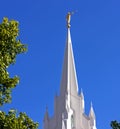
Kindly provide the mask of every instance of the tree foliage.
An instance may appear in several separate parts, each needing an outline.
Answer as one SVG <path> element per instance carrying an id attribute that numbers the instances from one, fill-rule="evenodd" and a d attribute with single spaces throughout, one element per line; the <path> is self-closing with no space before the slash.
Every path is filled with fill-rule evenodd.
<path id="1" fill-rule="evenodd" d="M 120 129 L 120 123 L 115 120 L 116 121 L 112 121 L 111 124 L 112 129 Z"/>
<path id="2" fill-rule="evenodd" d="M 11 91 L 14 87 L 15 88 L 19 81 L 19 78 L 16 76 L 12 78 L 10 76 L 8 72 L 7 73 L 7 68 L 12 64 L 14 64 L 16 60 L 16 56 L 21 53 L 23 53 L 27 51 L 26 45 L 22 44 L 20 40 L 18 40 L 19 31 L 18 26 L 19 25 L 17 21 L 13 20 L 10 20 L 10 21 L 6 18 L 4 18 L 2 23 L 0 25 L 0 106 L 2 106 L 6 103 L 10 102 L 11 100 Z M 34 123 L 32 119 L 29 118 L 26 114 L 21 112 L 18 115 L 17 112 L 14 110 L 10 110 L 7 115 L 5 112 L 1 111 L 0 112 L 0 129 L 38 129 L 38 123 Z"/>
<path id="3" fill-rule="evenodd" d="M 19 80 L 20 79 L 16 76 L 12 78 L 10 78 L 10 76 L 8 72 L 7 73 L 7 69 L 10 65 L 15 63 L 16 57 L 17 55 L 26 51 L 26 45 L 22 44 L 18 39 L 19 31 L 18 27 L 19 23 L 18 22 L 14 20 L 10 20 L 10 22 L 7 18 L 3 18 L 3 22 L 0 25 L 0 105 L 2 105 L 11 101 L 11 90 L 18 84 Z"/>
<path id="4" fill-rule="evenodd" d="M 0 112 L 0 129 L 37 129 L 38 127 L 38 123 L 34 123 L 26 114 L 21 112 L 21 114 L 20 112 L 18 116 L 15 110 L 10 110 L 7 115 L 5 112 Z"/>

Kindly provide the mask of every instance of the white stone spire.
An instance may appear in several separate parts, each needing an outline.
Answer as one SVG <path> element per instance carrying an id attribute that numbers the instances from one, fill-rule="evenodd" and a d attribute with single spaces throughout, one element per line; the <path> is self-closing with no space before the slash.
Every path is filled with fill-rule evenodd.
<path id="1" fill-rule="evenodd" d="M 48 107 L 46 107 L 46 111 L 44 117 L 44 129 L 48 129 L 49 127 L 49 118 Z"/>
<path id="2" fill-rule="evenodd" d="M 82 89 L 81 90 L 80 96 L 81 98 L 81 104 L 82 112 L 84 113 L 85 108 L 84 95 Z"/>
<path id="3" fill-rule="evenodd" d="M 91 129 L 97 129 L 96 126 L 96 120 L 94 111 L 93 106 L 91 101 L 91 106 L 89 114 L 90 122 Z"/>
<path id="4" fill-rule="evenodd" d="M 95 119 L 95 115 L 92 102 L 91 103 L 90 112 L 89 113 L 89 117 L 93 118 L 94 119 Z"/>
<path id="5" fill-rule="evenodd" d="M 47 110 L 46 110 L 44 122 L 44 129 L 96 129 L 95 116 L 92 105 L 91 107 L 89 116 L 86 115 L 84 111 L 85 106 L 84 101 L 84 96 L 82 90 L 80 96 L 78 93 L 78 84 L 77 79 L 75 66 L 74 59 L 72 44 L 70 32 L 70 27 L 71 27 L 70 23 L 71 19 L 71 14 L 73 14 L 69 12 L 67 15 L 66 20 L 67 18 L 67 35 L 65 52 L 64 56 L 64 60 L 63 65 L 61 82 L 60 87 L 60 95 L 56 96 L 58 95 L 55 96 L 54 109 L 54 113 L 52 117 L 49 117 L 48 112 Z"/>
<path id="6" fill-rule="evenodd" d="M 74 56 L 73 53 L 72 44 L 70 32 L 70 24 L 69 22 L 69 27 L 67 29 L 67 36 L 66 45 L 64 59 L 63 66 L 62 77 L 61 84 L 61 88 L 60 92 L 61 96 L 63 96 L 67 93 L 68 94 L 77 95 L 78 91 L 78 85 L 75 66 L 74 60 Z"/>
<path id="7" fill-rule="evenodd" d="M 49 118 L 48 107 L 46 105 L 46 110 L 44 118 L 44 120 L 49 120 Z"/>

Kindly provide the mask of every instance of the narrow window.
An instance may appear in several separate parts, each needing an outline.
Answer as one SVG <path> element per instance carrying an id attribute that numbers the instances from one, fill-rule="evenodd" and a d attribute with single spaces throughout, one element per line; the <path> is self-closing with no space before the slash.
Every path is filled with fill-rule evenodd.
<path id="1" fill-rule="evenodd" d="M 74 116 L 72 114 L 71 119 L 71 125 L 72 129 L 74 129 L 75 125 L 74 127 Z"/>

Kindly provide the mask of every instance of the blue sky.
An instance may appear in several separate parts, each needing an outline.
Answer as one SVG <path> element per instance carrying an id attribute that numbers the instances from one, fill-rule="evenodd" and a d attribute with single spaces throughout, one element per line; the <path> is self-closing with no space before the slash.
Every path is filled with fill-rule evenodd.
<path id="1" fill-rule="evenodd" d="M 54 97 L 56 92 L 59 93 L 62 68 L 66 36 L 66 24 L 65 17 L 67 12 L 77 10 L 77 13 L 72 16 L 71 25 L 71 34 L 76 67 L 79 86 L 79 89 L 83 89 L 85 100 L 86 114 L 89 114 L 90 104 L 92 100 L 96 116 L 98 129 L 110 129 L 110 121 L 115 119 L 120 121 L 120 1 L 118 0 L 58 0 L 15 0 L 5 0 L 0 2 L 1 5 L 0 10 L 0 21 L 2 21 L 2 18 L 6 16 L 10 19 L 14 19 L 20 22 L 20 38 L 22 42 L 28 44 L 28 53 L 17 56 L 17 60 L 15 65 L 9 68 L 9 72 L 11 73 L 11 77 L 15 75 L 20 76 L 20 84 L 13 91 L 12 95 L 13 99 L 11 104 L 7 104 L 1 109 L 7 112 L 10 108 L 14 108 L 20 111 L 26 112 L 34 121 L 38 121 L 40 124 L 40 129 L 42 128 L 43 118 L 45 110 L 47 104 L 51 116 L 53 113 Z"/>

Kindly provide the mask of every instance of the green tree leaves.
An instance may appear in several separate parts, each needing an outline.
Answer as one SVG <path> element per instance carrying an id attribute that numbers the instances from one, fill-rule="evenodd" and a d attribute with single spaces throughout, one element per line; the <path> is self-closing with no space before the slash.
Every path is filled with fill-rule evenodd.
<path id="1" fill-rule="evenodd" d="M 112 121 L 111 124 L 112 129 L 120 129 L 120 123 L 119 123 L 115 120 L 116 121 Z"/>
<path id="2" fill-rule="evenodd" d="M 26 52 L 27 48 L 26 49 L 26 45 L 22 44 L 20 40 L 18 40 L 19 31 L 18 27 L 19 23 L 18 22 L 14 20 L 10 20 L 10 21 L 6 18 L 4 18 L 2 23 L 0 25 L 0 106 L 2 106 L 5 104 L 10 102 L 11 100 L 11 93 L 12 89 L 14 89 L 19 82 L 19 77 L 15 76 L 12 79 L 10 76 L 8 72 L 7 73 L 7 68 L 12 64 L 14 64 L 16 60 L 16 56 L 19 54 Z M 38 129 L 38 123 L 34 123 L 26 114 L 21 112 L 18 115 L 17 112 L 14 110 L 10 110 L 7 115 L 5 112 L 1 111 L 0 112 L 0 129 Z"/>
<path id="3" fill-rule="evenodd" d="M 7 69 L 10 65 L 15 63 L 16 57 L 18 54 L 26 52 L 27 48 L 26 49 L 26 45 L 22 44 L 20 40 L 18 40 L 19 30 L 18 28 L 19 24 L 17 21 L 13 20 L 10 20 L 9 22 L 8 18 L 3 18 L 3 22 L 0 25 L 0 105 L 2 105 L 6 103 L 11 102 L 11 90 L 18 84 L 19 80 L 20 79 L 16 76 L 12 78 L 10 78 L 10 76 L 8 72 L 7 73 Z"/>
<path id="4" fill-rule="evenodd" d="M 34 123 L 26 114 L 21 112 L 17 115 L 17 112 L 14 110 L 10 110 L 7 115 L 5 112 L 0 112 L 0 129 L 37 129 L 38 127 L 38 123 Z"/>

